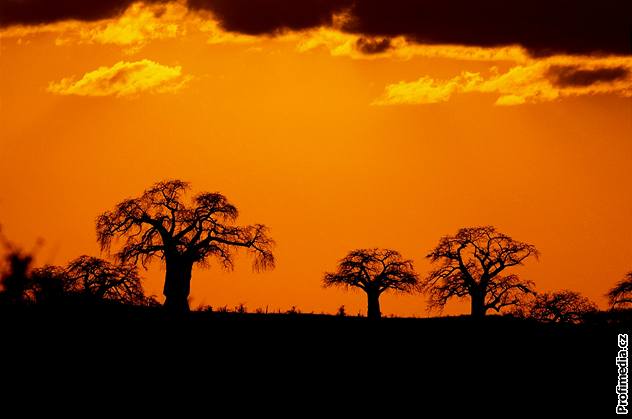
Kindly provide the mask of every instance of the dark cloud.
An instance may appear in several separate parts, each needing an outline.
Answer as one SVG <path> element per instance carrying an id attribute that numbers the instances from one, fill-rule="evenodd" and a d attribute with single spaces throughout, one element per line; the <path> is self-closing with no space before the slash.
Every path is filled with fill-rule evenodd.
<path id="1" fill-rule="evenodd" d="M 556 86 L 561 87 L 584 87 L 592 85 L 596 83 L 606 83 L 624 79 L 628 77 L 629 73 L 629 69 L 622 67 L 609 67 L 590 69 L 583 69 L 577 66 L 551 66 L 547 73 L 547 78 L 551 79 Z"/>
<path id="2" fill-rule="evenodd" d="M 192 8 L 209 10 L 217 16 L 225 29 L 251 34 L 274 33 L 284 29 L 298 30 L 331 24 L 333 14 L 345 11 L 350 19 L 343 28 L 347 31 L 371 37 L 384 37 L 405 36 L 414 42 L 436 44 L 455 44 L 490 47 L 517 44 L 524 46 L 533 56 L 545 56 L 557 53 L 588 54 L 595 53 L 632 54 L 632 1 L 624 0 L 581 1 L 575 0 L 480 0 L 476 1 L 454 0 L 303 0 L 188 0 Z"/>
<path id="3" fill-rule="evenodd" d="M 41 24 L 72 19 L 87 21 L 91 21 L 116 16 L 120 14 L 136 0 L 16 0 L 0 0 L 0 26 L 7 26 L 17 24 Z M 165 0 L 145 0 L 146 3 L 157 3 L 166 2 Z"/>
<path id="4" fill-rule="evenodd" d="M 544 56 L 556 53 L 601 53 L 632 54 L 632 1 L 624 0 L 581 1 L 575 0 L 521 0 L 517 1 L 497 0 L 464 1 L 448 0 L 400 0 L 378 1 L 362 0 L 354 3 L 351 22 L 346 25 L 347 30 L 367 35 L 382 36 L 403 35 L 419 43 L 442 43 L 481 46 L 496 46 L 518 44 L 523 46 L 536 56 Z"/>
<path id="5" fill-rule="evenodd" d="M 356 42 L 356 48 L 361 52 L 365 54 L 376 54 L 387 51 L 391 46 L 391 40 L 388 38 L 372 38 L 360 37 Z"/>
<path id="6" fill-rule="evenodd" d="M 300 30 L 322 26 L 331 26 L 334 14 L 351 6 L 353 0 L 188 0 L 189 8 L 193 10 L 204 10 L 212 12 L 219 20 L 224 29 L 251 35 L 272 34 L 285 30 Z"/>
<path id="7" fill-rule="evenodd" d="M 284 30 L 299 30 L 332 25 L 334 15 L 345 11 L 350 18 L 344 26 L 344 30 L 365 36 L 386 38 L 402 36 L 419 43 L 483 46 L 522 45 L 534 56 L 545 56 L 557 53 L 587 54 L 598 53 L 625 55 L 632 54 L 632 0 L 616 0 L 583 1 L 575 0 L 471 0 L 252 0 L 188 0 L 189 8 L 196 11 L 211 11 L 226 30 L 248 34 L 274 34 Z M 0 0 L 0 27 L 18 23 L 35 24 L 67 19 L 93 20 L 117 15 L 134 0 Z"/>

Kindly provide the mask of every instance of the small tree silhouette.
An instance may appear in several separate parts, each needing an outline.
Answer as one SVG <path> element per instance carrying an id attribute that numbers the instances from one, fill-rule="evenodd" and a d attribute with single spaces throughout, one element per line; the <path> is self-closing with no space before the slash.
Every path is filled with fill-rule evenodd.
<path id="1" fill-rule="evenodd" d="M 627 307 L 632 305 L 632 272 L 628 272 L 625 277 L 625 278 L 618 282 L 606 295 L 608 298 L 610 306 L 614 309 L 616 308 Z"/>
<path id="2" fill-rule="evenodd" d="M 267 233 L 265 225 L 235 226 L 238 210 L 220 193 L 200 193 L 194 197 L 191 204 L 185 204 L 184 194 L 189 188 L 189 184 L 178 179 L 157 183 L 137 198 L 128 199 L 118 204 L 113 211 L 106 212 L 97 218 L 97 237 L 102 249 L 108 251 L 114 239 L 124 238 L 123 246 L 116 255 L 121 262 L 140 263 L 144 266 L 156 257 L 165 263 L 166 269 L 164 288 L 165 306 L 171 310 L 180 312 L 189 310 L 188 300 L 193 264 L 204 265 L 213 257 L 220 261 L 223 267 L 229 269 L 233 268 L 234 248 L 246 248 L 254 256 L 253 269 L 258 270 L 274 267 L 274 258 L 271 250 L 274 243 Z"/>
<path id="3" fill-rule="evenodd" d="M 64 268 L 59 266 L 47 265 L 39 268 L 33 269 L 30 276 L 32 299 L 39 304 L 58 304 L 64 302 L 68 296 L 68 277 Z"/>
<path id="4" fill-rule="evenodd" d="M 68 280 L 66 287 L 67 291 L 82 295 L 85 299 L 102 300 L 110 300 L 132 305 L 153 305 L 154 300 L 145 296 L 137 270 L 135 266 L 122 264 L 116 265 L 99 258 L 83 255 L 69 263 L 66 269 L 66 273 Z"/>
<path id="5" fill-rule="evenodd" d="M 30 277 L 31 289 L 34 301 L 38 303 L 57 303 L 66 301 L 70 298 L 78 299 L 84 302 L 91 302 L 112 301 L 124 304 L 149 306 L 158 304 L 154 297 L 147 297 L 144 293 L 136 267 L 129 265 L 117 265 L 99 258 L 83 255 L 71 261 L 66 267 L 62 267 L 49 265 L 33 270 Z"/>
<path id="6" fill-rule="evenodd" d="M 5 265 L 3 271 L 0 275 L 0 302 L 11 304 L 22 304 L 29 301 L 29 295 L 31 287 L 30 274 L 30 270 L 33 260 L 32 255 L 23 252 L 16 248 L 10 247 L 9 251 L 5 257 Z"/>
<path id="7" fill-rule="evenodd" d="M 367 317 L 372 318 L 381 318 L 379 298 L 381 294 L 389 290 L 406 293 L 414 291 L 418 284 L 419 279 L 414 270 L 412 261 L 403 259 L 399 252 L 393 250 L 372 248 L 374 249 L 359 249 L 351 252 L 339 262 L 338 270 L 333 273 L 326 273 L 324 279 L 324 287 L 341 286 L 347 289 L 352 287 L 361 289 L 367 294 L 368 304 Z"/>
<path id="8" fill-rule="evenodd" d="M 531 256 L 538 256 L 538 250 L 532 245 L 514 240 L 510 237 L 499 232 L 492 226 L 459 229 L 456 235 L 443 237 L 436 248 L 426 256 L 434 263 L 441 263 L 440 267 L 431 272 L 422 282 L 422 289 L 429 294 L 429 308 L 441 310 L 452 297 L 460 298 L 469 297 L 471 301 L 471 313 L 473 317 L 483 317 L 488 310 L 492 309 L 498 312 L 505 307 L 512 306 L 520 303 L 520 294 L 532 292 L 533 282 L 521 280 L 516 274 L 505 275 L 504 271 L 508 268 L 522 264 L 524 260 Z"/>
<path id="9" fill-rule="evenodd" d="M 532 318 L 539 321 L 553 323 L 578 323 L 584 319 L 586 315 L 594 312 L 598 310 L 597 306 L 587 298 L 577 292 L 568 290 L 546 293 L 534 293 L 532 298 L 522 306 L 516 308 L 512 313 L 519 317 Z"/>

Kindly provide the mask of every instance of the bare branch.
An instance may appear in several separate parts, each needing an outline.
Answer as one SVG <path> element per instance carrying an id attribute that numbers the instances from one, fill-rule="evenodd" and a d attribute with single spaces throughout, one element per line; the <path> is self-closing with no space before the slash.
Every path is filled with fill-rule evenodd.
<path id="1" fill-rule="evenodd" d="M 618 282 L 606 295 L 608 297 L 609 303 L 612 308 L 617 308 L 626 307 L 632 305 L 632 272 L 628 272 L 625 277 L 625 278 Z"/>

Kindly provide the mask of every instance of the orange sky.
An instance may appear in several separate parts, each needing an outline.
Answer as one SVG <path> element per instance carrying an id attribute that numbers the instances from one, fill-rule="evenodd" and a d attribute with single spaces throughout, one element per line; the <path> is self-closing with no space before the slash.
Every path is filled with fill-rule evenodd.
<path id="1" fill-rule="evenodd" d="M 135 11 L 122 27 L 118 21 L 50 28 L 46 31 L 5 32 L 0 39 L 0 222 L 6 237 L 30 250 L 39 237 L 46 242 L 38 251 L 38 263 L 62 264 L 81 254 L 99 255 L 94 228 L 95 217 L 124 198 L 135 196 L 159 179 L 176 178 L 191 181 L 194 191 L 220 191 L 241 209 L 240 223 L 265 222 L 276 242 L 277 269 L 254 275 L 247 260 L 240 260 L 235 271 L 227 274 L 216 267 L 193 270 L 192 305 L 263 307 L 332 313 L 343 303 L 350 314 L 365 310 L 365 295 L 321 288 L 322 275 L 351 249 L 362 247 L 390 247 L 413 259 L 422 276 L 430 269 L 424 257 L 442 235 L 455 233 L 459 227 L 490 224 L 517 239 L 535 244 L 541 252 L 540 262 L 531 261 L 519 271 L 543 291 L 567 288 L 579 291 L 605 308 L 604 293 L 632 267 L 632 82 L 590 91 L 555 91 L 538 77 L 548 63 L 523 57 L 518 48 L 516 59 L 476 58 L 483 50 L 471 48 L 453 52 L 447 47 L 430 49 L 404 47 L 369 59 L 352 50 L 343 35 L 330 32 L 290 34 L 279 38 L 240 38 L 208 25 L 205 31 L 170 27 L 169 14 L 160 19 Z M 424 296 L 383 296 L 382 309 L 385 314 L 426 316 Z M 157 264 L 145 275 L 148 292 L 161 295 L 162 272 Z M 151 19 L 153 31 L 136 34 L 134 19 Z M 588 57 L 553 57 L 548 60 L 593 65 Z M 445 312 L 450 314 L 467 312 L 468 304 L 451 304 Z M 631 66 L 629 58 L 611 57 L 602 59 Z M 112 72 L 130 68 L 117 85 Z"/>

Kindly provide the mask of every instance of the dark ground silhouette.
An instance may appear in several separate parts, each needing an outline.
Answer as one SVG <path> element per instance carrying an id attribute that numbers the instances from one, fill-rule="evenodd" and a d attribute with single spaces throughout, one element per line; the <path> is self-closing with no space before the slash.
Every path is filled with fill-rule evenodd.
<path id="1" fill-rule="evenodd" d="M 175 316 L 158 307 L 138 307 L 105 302 L 100 304 L 69 306 L 52 310 L 41 306 L 5 306 L 1 309 L 2 329 L 1 362 L 5 380 L 43 381 L 52 384 L 61 377 L 78 385 L 100 386 L 113 380 L 121 397 L 134 397 L 145 392 L 168 392 L 170 401 L 181 391 L 201 392 L 214 403 L 220 393 L 241 394 L 272 392 L 276 398 L 266 397 L 266 405 L 288 406 L 283 399 L 301 397 L 313 404 L 341 403 L 352 408 L 362 396 L 365 409 L 370 402 L 391 412 L 404 406 L 418 408 L 419 416 L 448 417 L 448 412 L 478 412 L 493 416 L 514 417 L 507 409 L 569 417 L 564 412 L 596 412 L 603 418 L 614 412 L 616 376 L 615 364 L 617 333 L 630 332 L 631 312 L 597 313 L 583 325 L 547 324 L 504 316 L 489 316 L 479 321 L 468 316 L 419 319 L 385 318 L 377 321 L 359 317 L 287 313 L 279 314 L 196 312 Z M 440 414 L 431 415 L 421 414 L 432 409 Z"/>

